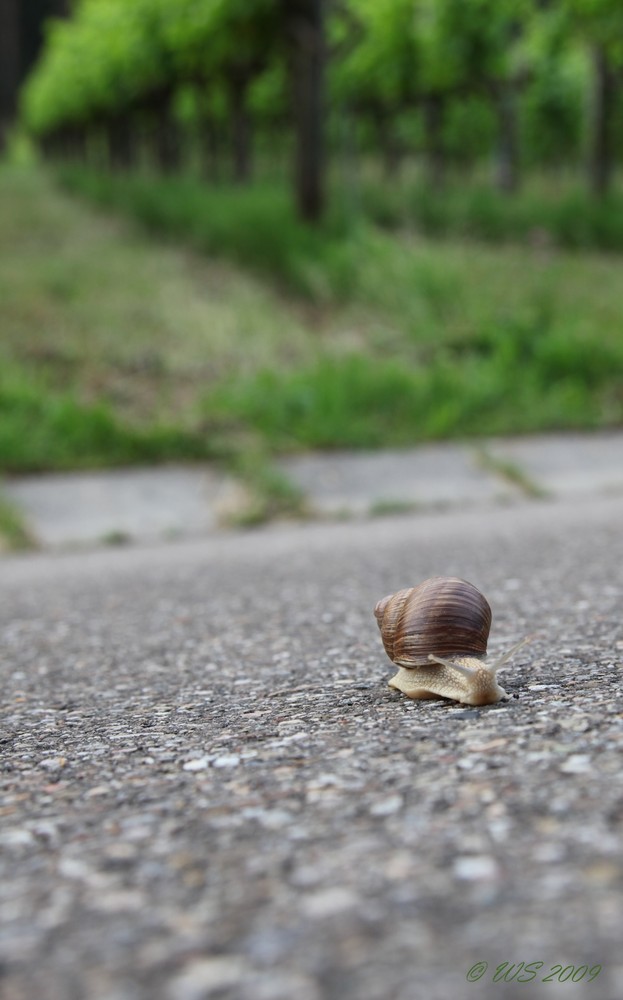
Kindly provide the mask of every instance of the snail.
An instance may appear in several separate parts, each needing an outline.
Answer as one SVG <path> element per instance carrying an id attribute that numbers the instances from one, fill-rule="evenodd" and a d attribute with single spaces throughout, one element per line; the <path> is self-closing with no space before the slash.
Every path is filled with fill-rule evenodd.
<path id="1" fill-rule="evenodd" d="M 455 577 L 433 577 L 414 587 L 401 590 L 380 600 L 374 610 L 385 650 L 399 670 L 389 681 L 390 686 L 415 699 L 443 697 L 476 706 L 494 703 L 508 695 L 497 682 L 496 673 L 527 640 L 523 640 L 494 662 L 486 662 L 487 643 L 492 617 L 490 606 L 483 594 L 471 583 Z"/>

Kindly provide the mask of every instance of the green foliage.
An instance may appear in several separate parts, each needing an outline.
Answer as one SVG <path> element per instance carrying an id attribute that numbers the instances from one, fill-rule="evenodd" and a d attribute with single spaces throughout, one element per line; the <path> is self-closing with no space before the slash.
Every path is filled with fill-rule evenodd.
<path id="1" fill-rule="evenodd" d="M 23 104 L 26 124 L 36 133 L 46 133 L 58 127 L 80 123 L 118 112 L 173 91 L 182 84 L 207 79 L 214 81 L 234 71 L 255 74 L 264 68 L 272 48 L 276 23 L 276 6 L 274 0 L 178 0 L 131 0 L 83 0 L 71 20 L 52 22 L 44 56 L 25 88 Z"/>
<path id="2" fill-rule="evenodd" d="M 109 405 L 102 402 L 88 405 L 80 402 L 73 393 L 54 390 L 41 378 L 33 379 L 23 368 L 3 366 L 0 372 L 0 468 L 7 472 L 29 472 L 52 468 L 59 469 L 90 468 L 99 466 L 143 463 L 182 458 L 194 459 L 211 457 L 210 448 L 202 436 L 163 426 L 152 426 L 147 430 L 122 424 L 114 415 Z"/>
<path id="3" fill-rule="evenodd" d="M 619 0 L 467 0 L 342 0 L 325 6 L 330 57 L 328 83 L 330 134 L 340 136 L 342 118 L 355 116 L 381 154 L 390 146 L 416 156 L 433 149 L 438 156 L 465 165 L 499 154 L 503 146 L 505 101 L 520 124 L 521 151 L 517 158 L 525 165 L 581 162 L 591 130 L 591 58 L 598 47 L 618 80 L 623 62 L 623 8 Z M 287 133 L 292 95 L 288 84 L 289 56 L 286 5 L 275 0 L 81 0 L 70 20 L 51 22 L 47 46 L 23 93 L 23 120 L 30 132 L 43 140 L 55 138 L 63 156 L 76 136 L 83 151 L 102 145 L 102 134 L 121 120 L 130 127 L 168 106 L 170 98 L 184 94 L 176 103 L 177 119 L 187 126 L 204 119 L 217 124 L 231 143 L 233 121 L 243 104 L 257 126 Z M 619 126 L 614 143 L 623 148 L 623 135 Z"/>
<path id="4" fill-rule="evenodd" d="M 51 22 L 48 32 L 48 42 L 41 61 L 29 81 L 24 93 L 23 103 L 26 122 L 35 133 L 45 133 L 58 126 L 71 125 L 118 110 L 167 82 L 168 58 L 163 48 L 162 25 L 159 16 L 161 5 L 157 0 L 136 0 L 130 5 L 114 0 L 83 0 L 74 17 L 67 21 Z"/>
<path id="5" fill-rule="evenodd" d="M 426 186 L 417 183 L 400 185 L 388 190 L 375 183 L 369 183 L 362 188 L 362 206 L 366 214 L 380 225 L 389 229 L 413 226 L 430 236 L 475 238 L 494 243 L 499 242 L 518 241 L 537 246 L 558 246 L 576 250 L 592 248 L 618 252 L 623 252 L 623 196 L 614 192 L 598 201 L 573 186 L 552 192 L 550 184 L 542 192 L 528 191 L 511 199 L 481 183 L 454 183 L 441 193 L 431 192 Z"/>
<path id="6" fill-rule="evenodd" d="M 562 6 L 569 19 L 570 28 L 591 45 L 595 44 L 604 47 L 613 63 L 619 67 L 623 67 L 623 6 L 616 0 L 564 0 Z"/>
<path id="7" fill-rule="evenodd" d="M 261 433 L 269 447 L 278 449 L 399 446 L 427 440 L 469 435 L 527 432 L 549 427 L 566 428 L 598 426 L 621 419 L 623 402 L 620 391 L 620 373 L 623 369 L 623 342 L 589 338 L 578 329 L 562 328 L 548 297 L 535 299 L 532 309 L 506 317 L 482 319 L 475 335 L 427 346 L 423 341 L 412 360 L 381 358 L 352 353 L 339 357 L 321 357 L 312 366 L 292 372 L 265 370 L 248 379 L 235 380 L 215 390 L 204 402 L 205 413 L 212 424 L 253 428 Z"/>
<path id="8" fill-rule="evenodd" d="M 343 58 L 339 60 L 334 72 L 334 84 L 336 99 L 365 107 L 371 104 L 376 108 L 393 109 L 400 106 L 413 95 L 417 82 L 418 66 L 412 0 L 350 0 L 345 7 L 346 24 L 340 23 L 339 16 L 331 27 L 335 43 L 343 47 Z M 350 39 L 354 24 L 357 43 L 353 45 Z"/>
<path id="9" fill-rule="evenodd" d="M 77 168 L 65 168 L 59 175 L 69 189 L 86 195 L 101 205 L 120 207 L 138 220 L 152 232 L 181 238 L 206 253 L 224 255 L 237 262 L 249 266 L 292 291 L 310 298 L 335 299 L 347 297 L 353 281 L 356 262 L 356 246 L 343 240 L 348 231 L 346 220 L 337 213 L 329 217 L 320 229 L 307 227 L 296 219 L 284 192 L 271 186 L 244 190 L 235 187 L 210 189 L 193 179 L 168 179 L 146 176 L 111 176 Z"/>
<path id="10" fill-rule="evenodd" d="M 575 48 L 570 48 L 559 59 L 543 59 L 536 68 L 531 87 L 527 91 L 522 107 L 522 147 L 525 151 L 524 160 L 528 166 L 540 165 L 561 166 L 577 162 L 582 151 L 583 135 L 583 111 L 586 93 L 589 86 L 589 75 L 585 53 Z"/>
<path id="11" fill-rule="evenodd" d="M 599 426 L 616 392 L 615 371 L 623 366 L 623 351 L 600 349 L 594 362 L 588 360 L 591 346 L 557 337 L 540 343 L 537 331 L 511 325 L 504 332 L 500 328 L 456 357 L 443 352 L 428 364 L 408 366 L 398 361 L 377 359 L 355 354 L 336 359 L 323 358 L 310 368 L 289 373 L 265 371 L 251 379 L 234 382 L 219 389 L 205 400 L 205 414 L 215 426 L 220 420 L 230 428 L 233 422 L 260 432 L 269 446 L 278 449 L 401 446 L 428 440 L 470 435 L 527 432 L 547 426 L 561 428 Z"/>
<path id="12" fill-rule="evenodd" d="M 619 263 L 606 255 L 567 254 L 545 247 L 487 247 L 480 242 L 435 242 L 412 233 L 386 235 L 362 224 L 307 231 L 294 222 L 283 198 L 267 189 L 250 190 L 238 201 L 232 191 L 214 192 L 178 182 L 130 178 L 111 184 L 90 173 L 73 177 L 100 184 L 98 196 L 137 214 L 131 200 L 142 197 L 141 210 L 160 233 L 171 233 L 182 247 L 151 245 L 139 231 L 60 193 L 41 173 L 5 169 L 0 172 L 0 297 L 3 303 L 3 336 L 0 354 L 0 469 L 19 471 L 208 457 L 237 458 L 236 465 L 259 497 L 243 515 L 251 520 L 267 511 L 294 509 L 296 501 L 271 475 L 265 459 L 275 450 L 305 447 L 381 446 L 463 435 L 611 425 L 622 423 L 623 319 Z M 265 286 L 222 262 L 229 256 L 273 280 Z M 210 263 L 184 248 L 191 238 L 209 240 Z M 218 220 L 219 195 L 238 206 Z M 499 199 L 498 218 L 509 203 Z"/>

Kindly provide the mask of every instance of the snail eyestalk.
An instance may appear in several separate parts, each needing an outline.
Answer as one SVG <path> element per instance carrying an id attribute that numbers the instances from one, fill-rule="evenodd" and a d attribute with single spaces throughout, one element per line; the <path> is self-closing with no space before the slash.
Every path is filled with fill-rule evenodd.
<path id="1" fill-rule="evenodd" d="M 497 660 L 491 665 L 491 669 L 496 672 L 512 658 L 516 652 L 531 641 L 533 637 L 531 636 L 527 636 L 513 646 Z"/>

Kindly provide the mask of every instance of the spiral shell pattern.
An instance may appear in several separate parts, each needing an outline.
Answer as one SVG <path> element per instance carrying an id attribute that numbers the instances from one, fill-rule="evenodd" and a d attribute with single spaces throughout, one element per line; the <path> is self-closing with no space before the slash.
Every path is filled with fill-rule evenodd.
<path id="1" fill-rule="evenodd" d="M 465 656 L 480 657 L 486 655 L 488 638 L 491 624 L 491 609 L 487 600 L 477 588 L 467 581 L 453 577 L 432 577 L 415 587 L 401 590 L 380 600 L 374 609 L 386 652 L 393 662 L 406 668 L 429 664 L 428 657 L 431 653 L 440 657 Z"/>

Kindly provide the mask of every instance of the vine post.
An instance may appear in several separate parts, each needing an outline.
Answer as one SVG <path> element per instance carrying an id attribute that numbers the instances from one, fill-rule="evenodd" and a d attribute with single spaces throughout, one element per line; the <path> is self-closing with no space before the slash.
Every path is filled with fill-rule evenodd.
<path id="1" fill-rule="evenodd" d="M 323 215 L 325 204 L 325 142 L 324 131 L 326 47 L 324 25 L 324 0 L 286 0 L 285 7 L 293 101 L 295 144 L 294 181 L 296 203 L 299 216 L 307 222 L 318 222 Z"/>

